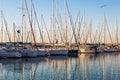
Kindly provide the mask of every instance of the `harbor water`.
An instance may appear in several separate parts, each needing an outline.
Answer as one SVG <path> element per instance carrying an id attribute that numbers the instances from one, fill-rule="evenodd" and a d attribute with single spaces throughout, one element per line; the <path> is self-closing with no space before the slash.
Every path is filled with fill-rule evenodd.
<path id="1" fill-rule="evenodd" d="M 102 54 L 95 54 L 97 55 L 91 54 L 82 54 L 78 57 L 77 58 L 75 57 L 60 56 L 44 57 L 24 59 L 0 59 L 0 80 L 120 80 L 120 54 L 118 53 L 106 53 Z"/>

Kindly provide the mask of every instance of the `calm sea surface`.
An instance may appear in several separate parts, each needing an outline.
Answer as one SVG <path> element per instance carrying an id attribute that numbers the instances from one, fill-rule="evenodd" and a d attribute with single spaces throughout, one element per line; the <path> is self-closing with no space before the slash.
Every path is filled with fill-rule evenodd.
<path id="1" fill-rule="evenodd" d="M 0 80 L 120 80 L 120 54 L 118 53 L 105 53 L 107 54 L 90 55 L 84 55 L 86 54 L 79 56 L 81 57 L 75 58 L 71 58 L 66 56 L 52 57 L 42 57 L 38 58 L 24 59 L 0 59 Z"/>

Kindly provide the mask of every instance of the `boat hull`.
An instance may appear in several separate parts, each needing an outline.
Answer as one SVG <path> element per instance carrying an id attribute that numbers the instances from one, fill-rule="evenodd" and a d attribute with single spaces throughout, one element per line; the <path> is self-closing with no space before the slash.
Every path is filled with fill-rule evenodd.
<path id="1" fill-rule="evenodd" d="M 61 56 L 59 55 L 64 56 L 68 55 L 68 50 L 50 50 L 49 53 L 51 56 Z"/>
<path id="2" fill-rule="evenodd" d="M 0 57 L 3 58 L 21 58 L 22 57 L 21 53 L 14 51 L 1 50 L 0 51 Z"/>

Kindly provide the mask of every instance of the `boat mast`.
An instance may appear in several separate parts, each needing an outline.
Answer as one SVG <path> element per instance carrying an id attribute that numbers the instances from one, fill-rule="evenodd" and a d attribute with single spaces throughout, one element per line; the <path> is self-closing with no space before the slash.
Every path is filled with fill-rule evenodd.
<path id="1" fill-rule="evenodd" d="M 35 17 L 35 19 L 37 23 L 38 28 L 42 41 L 43 45 L 44 43 L 44 41 L 42 33 L 39 22 L 37 16 L 36 11 L 34 5 L 35 4 L 32 4 Z"/>
<path id="2" fill-rule="evenodd" d="M 57 7 L 57 14 L 59 21 L 59 23 L 56 19 L 56 22 L 58 25 L 59 32 L 60 34 L 62 44 L 64 41 L 63 35 L 62 32 L 63 34 L 62 29 L 63 29 L 62 26 L 63 28 L 62 23 L 61 15 L 59 11 L 59 7 Z"/>
<path id="3" fill-rule="evenodd" d="M 13 23 L 13 31 L 14 43 L 15 41 L 15 23 Z"/>
<path id="4" fill-rule="evenodd" d="M 81 29 L 82 17 L 80 22 L 80 10 L 78 13 L 78 28 L 77 32 L 78 30 L 77 36 L 77 40 L 80 45 L 80 31 Z"/>
<path id="5" fill-rule="evenodd" d="M 50 43 L 51 43 L 50 34 L 49 36 L 49 31 L 47 29 L 47 25 L 46 27 L 45 21 L 43 15 L 41 15 L 41 22 L 42 20 L 45 27 L 47 36 L 48 36 L 49 42 Z"/>
<path id="6" fill-rule="evenodd" d="M 88 42 L 93 44 L 92 39 L 92 19 L 91 21 L 90 32 L 90 42 Z"/>
<path id="7" fill-rule="evenodd" d="M 33 28 L 33 24 L 32 15 L 32 0 L 30 0 L 30 15 L 31 25 Z M 33 42 L 33 36 L 31 36 L 31 42 Z M 31 33 L 32 35 L 32 32 Z"/>
<path id="8" fill-rule="evenodd" d="M 104 45 L 106 42 L 106 18 L 104 14 Z"/>
<path id="9" fill-rule="evenodd" d="M 3 22 L 2 11 L 1 12 L 1 44 L 3 41 Z"/>
<path id="10" fill-rule="evenodd" d="M 31 21 L 32 17 L 31 18 L 28 10 L 28 9 L 26 0 L 25 1 L 25 3 L 26 7 L 29 20 L 31 30 L 31 34 L 32 33 L 35 45 L 36 45 L 36 42 L 34 33 L 32 23 L 32 19 Z M 31 7 L 32 9 L 32 0 L 31 1 Z M 31 11 L 32 11 L 33 10 L 31 10 Z"/>
<path id="11" fill-rule="evenodd" d="M 24 31 L 26 31 L 26 28 L 25 28 L 25 4 L 24 4 L 24 0 L 22 0 L 22 42 L 24 42 L 24 39 L 26 34 L 24 34 Z M 25 30 L 24 30 L 25 29 Z"/>
<path id="12" fill-rule="evenodd" d="M 72 29 L 73 34 L 75 41 L 76 44 L 78 49 L 79 49 L 79 47 L 76 34 L 75 31 L 75 27 L 73 23 L 73 19 L 71 14 L 70 13 L 67 3 L 66 4 L 67 10 L 69 17 L 70 22 Z"/>
<path id="13" fill-rule="evenodd" d="M 108 25 L 107 21 L 106 19 L 106 24 L 109 36 L 112 44 L 113 44 L 112 36 L 111 35 Z"/>
<path id="14" fill-rule="evenodd" d="M 53 39 L 53 47 L 54 45 L 54 33 L 53 35 L 54 31 L 54 0 L 52 0 L 52 9 L 53 13 L 52 20 L 53 27 L 52 25 L 53 30 L 51 31 L 53 31 L 52 35 Z"/>
<path id="15" fill-rule="evenodd" d="M 116 16 L 116 44 L 117 46 L 119 42 L 118 39 L 118 20 Z"/>
<path id="16" fill-rule="evenodd" d="M 85 34 L 88 34 L 84 37 L 87 37 L 85 39 L 85 43 L 84 48 L 86 46 L 88 39 L 88 38 L 90 34 L 92 23 L 92 21 L 90 21 L 90 23 L 88 27 L 87 33 Z"/>
<path id="17" fill-rule="evenodd" d="M 14 42 L 18 41 L 17 42 L 20 40 L 19 35 L 17 37 L 16 32 L 16 26 L 14 22 L 13 25 L 13 30 Z"/>
<path id="18" fill-rule="evenodd" d="M 66 31 L 65 35 L 66 34 L 65 44 L 66 42 L 67 44 L 67 25 L 66 12 L 66 0 L 64 0 L 64 25 L 66 29 L 65 33 Z"/>
<path id="19" fill-rule="evenodd" d="M 41 31 L 44 38 L 44 36 L 43 26 L 42 19 L 42 15 L 41 18 Z M 42 41 L 42 43 L 43 43 L 43 42 Z"/>
<path id="20" fill-rule="evenodd" d="M 106 16 L 104 19 L 105 23 L 104 30 L 105 35 L 104 33 L 105 36 L 103 37 L 106 38 L 106 30 L 107 28 L 108 32 L 110 39 L 110 40 L 113 45 L 112 37 L 110 33 L 110 32 L 107 21 Z M 105 38 L 105 40 L 106 40 L 106 39 Z"/>
<path id="21" fill-rule="evenodd" d="M 54 12 L 55 14 L 54 9 L 54 0 L 52 0 L 52 15 L 53 13 L 52 20 L 52 33 L 53 45 L 53 47 L 55 42 L 54 39 L 55 39 L 54 34 L 55 34 L 54 31 L 54 26 L 55 28 L 54 21 L 55 23 L 54 19 L 55 17 L 53 16 L 55 16 Z"/>
<path id="22" fill-rule="evenodd" d="M 6 32 L 8 36 L 9 42 L 11 42 L 10 31 L 9 33 L 7 22 L 4 16 L 3 12 L 1 12 L 2 17 L 4 21 Z"/>

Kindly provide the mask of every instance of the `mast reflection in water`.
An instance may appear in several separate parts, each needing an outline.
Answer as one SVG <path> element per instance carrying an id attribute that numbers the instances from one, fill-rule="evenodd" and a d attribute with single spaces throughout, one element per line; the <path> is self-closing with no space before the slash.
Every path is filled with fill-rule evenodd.
<path id="1" fill-rule="evenodd" d="M 108 54 L 89 55 L 83 55 L 83 54 L 78 58 L 69 58 L 65 56 L 55 57 L 50 57 L 42 58 L 44 57 L 29 59 L 1 59 L 0 62 L 0 80 L 119 80 L 120 78 L 120 54 L 118 53 L 110 53 Z"/>

